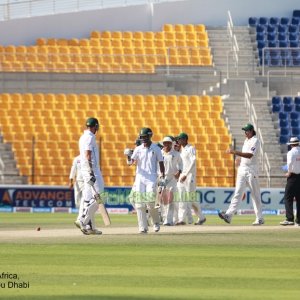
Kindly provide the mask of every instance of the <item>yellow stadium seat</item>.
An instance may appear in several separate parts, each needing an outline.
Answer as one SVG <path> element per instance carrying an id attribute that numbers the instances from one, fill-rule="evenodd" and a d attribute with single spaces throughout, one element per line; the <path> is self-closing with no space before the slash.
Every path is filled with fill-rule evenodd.
<path id="1" fill-rule="evenodd" d="M 163 27 L 163 31 L 168 32 L 173 32 L 174 30 L 174 26 L 171 24 L 164 24 Z"/>

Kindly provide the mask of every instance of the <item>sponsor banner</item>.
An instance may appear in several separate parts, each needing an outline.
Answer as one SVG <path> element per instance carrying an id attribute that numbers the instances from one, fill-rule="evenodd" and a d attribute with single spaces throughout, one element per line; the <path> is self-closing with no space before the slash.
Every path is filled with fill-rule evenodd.
<path id="1" fill-rule="evenodd" d="M 56 207 L 74 207 L 74 192 L 66 187 L 51 187 L 31 186 L 21 185 L 23 186 L 18 186 L 6 188 L 4 187 L 0 187 L 0 207 L 9 207 L 7 206 L 18 207 L 47 208 Z"/>
<path id="2" fill-rule="evenodd" d="M 69 212 L 77 213 L 78 209 L 75 206 L 73 191 L 66 187 L 46 187 L 21 185 L 19 186 L 0 186 L 0 209 L 8 211 L 13 207 L 18 207 L 18 210 L 23 207 L 42 208 L 65 208 L 72 210 Z M 199 201 L 204 212 L 208 214 L 215 214 L 218 210 L 227 210 L 234 192 L 234 188 L 197 188 L 196 200 Z M 129 200 L 129 195 L 132 188 L 126 187 L 107 187 L 101 196 L 106 201 L 106 207 L 114 209 L 118 208 L 127 209 L 132 212 L 133 208 Z M 281 214 L 284 209 L 284 189 L 274 188 L 265 188 L 261 190 L 261 198 L 264 212 Z M 238 209 L 242 211 L 253 211 L 250 191 L 246 191 L 246 197 L 240 204 Z"/>

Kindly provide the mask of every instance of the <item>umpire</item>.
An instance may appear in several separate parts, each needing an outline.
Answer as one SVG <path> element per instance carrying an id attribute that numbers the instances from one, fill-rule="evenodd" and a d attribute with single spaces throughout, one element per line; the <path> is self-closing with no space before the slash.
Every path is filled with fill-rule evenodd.
<path id="1" fill-rule="evenodd" d="M 287 174 L 286 172 L 287 181 L 285 191 L 285 199 L 286 219 L 279 224 L 285 226 L 291 225 L 300 226 L 300 154 L 299 139 L 296 137 L 291 137 L 289 143 L 286 143 L 291 146 L 291 150 L 287 154 Z M 294 222 L 293 204 L 294 198 L 296 199 L 297 213 L 295 223 Z"/>

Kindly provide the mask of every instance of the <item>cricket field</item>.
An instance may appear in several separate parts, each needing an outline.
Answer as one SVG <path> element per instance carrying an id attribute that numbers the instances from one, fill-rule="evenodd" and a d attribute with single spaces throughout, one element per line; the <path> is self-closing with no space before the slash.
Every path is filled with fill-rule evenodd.
<path id="1" fill-rule="evenodd" d="M 100 218 L 97 214 L 98 227 L 104 232 L 102 236 L 84 236 L 73 224 L 76 215 L 61 213 L 52 214 L 44 213 L 0 213 L 0 299 L 45 300 L 49 299 L 66 300 L 86 299 L 133 300 L 160 299 L 164 300 L 191 299 L 237 300 L 300 299 L 300 226 L 280 227 L 279 221 L 284 220 L 284 216 L 265 216 L 266 224 L 262 226 L 251 226 L 254 216 L 236 216 L 230 225 L 225 223 L 216 216 L 207 216 L 207 221 L 203 226 L 188 225 L 182 226 L 162 227 L 160 232 L 156 233 L 152 231 L 146 235 L 137 234 L 136 215 L 112 215 L 112 227 L 103 228 Z"/>

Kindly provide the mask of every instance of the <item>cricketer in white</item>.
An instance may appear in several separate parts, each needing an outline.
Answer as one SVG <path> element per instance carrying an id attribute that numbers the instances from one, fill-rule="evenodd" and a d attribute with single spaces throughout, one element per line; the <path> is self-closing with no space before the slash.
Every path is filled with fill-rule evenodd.
<path id="1" fill-rule="evenodd" d="M 79 220 L 81 215 L 83 214 L 83 207 L 84 203 L 83 196 L 84 182 L 81 170 L 80 154 L 74 158 L 70 172 L 69 178 L 70 184 L 70 188 L 73 189 L 74 187 L 74 195 L 76 207 L 80 208 L 79 209 L 77 220 Z"/>
<path id="2" fill-rule="evenodd" d="M 86 126 L 87 128 L 82 135 L 79 140 L 79 145 L 81 166 L 81 170 L 84 182 L 83 198 L 84 198 L 83 212 L 79 220 L 79 222 L 75 222 L 76 226 L 80 227 L 81 231 L 85 234 L 100 234 L 103 233 L 95 228 L 95 214 L 99 206 L 95 198 L 95 192 L 100 195 L 104 190 L 104 184 L 102 174 L 100 170 L 99 163 L 99 151 L 98 146 L 96 142 L 95 135 L 99 128 L 99 121 L 95 118 L 89 118 L 86 122 Z"/>
<path id="3" fill-rule="evenodd" d="M 195 214 L 197 215 L 198 219 L 195 225 L 201 225 L 206 222 L 206 218 L 203 214 L 201 209 L 200 204 L 196 199 L 196 149 L 192 145 L 188 144 L 188 134 L 181 132 L 176 138 L 181 146 L 180 154 L 182 159 L 183 167 L 182 172 L 180 175 L 178 183 L 178 190 L 180 198 L 178 214 L 178 221 L 176 225 L 186 225 L 186 218 L 189 218 L 188 222 L 192 223 L 193 219 L 192 218 L 191 209 L 193 208 Z"/>
<path id="4" fill-rule="evenodd" d="M 245 131 L 246 138 L 243 145 L 242 151 L 237 151 L 232 149 L 228 149 L 227 153 L 239 156 L 238 161 L 240 158 L 240 164 L 238 170 L 236 182 L 236 187 L 235 192 L 232 199 L 229 207 L 226 212 L 219 212 L 219 217 L 225 221 L 226 223 L 230 223 L 233 216 L 237 212 L 238 205 L 241 201 L 245 192 L 246 187 L 250 188 L 252 201 L 256 218 L 256 220 L 251 224 L 256 225 L 260 225 L 264 224 L 264 219 L 262 213 L 262 209 L 261 196 L 259 182 L 258 154 L 260 150 L 260 143 L 256 135 L 256 133 L 252 124 L 248 123 L 241 129 Z"/>
<path id="5" fill-rule="evenodd" d="M 148 223 L 146 213 L 146 209 L 147 207 L 153 222 L 153 228 L 156 233 L 160 230 L 158 210 L 155 208 L 157 173 L 157 167 L 159 163 L 161 177 L 165 178 L 165 172 L 161 150 L 158 146 L 152 143 L 151 138 L 153 134 L 150 128 L 142 128 L 139 137 L 142 143 L 141 145 L 135 148 L 131 158 L 129 155 L 127 163 L 130 165 L 133 164 L 137 164 L 135 183 L 134 183 L 136 191 L 135 206 L 137 212 L 138 224 L 140 233 L 148 233 Z"/>

